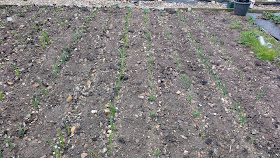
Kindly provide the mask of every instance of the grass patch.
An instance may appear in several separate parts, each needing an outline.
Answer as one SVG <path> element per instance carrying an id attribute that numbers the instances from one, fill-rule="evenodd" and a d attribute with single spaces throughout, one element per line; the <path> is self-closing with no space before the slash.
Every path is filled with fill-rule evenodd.
<path id="1" fill-rule="evenodd" d="M 255 53 L 256 53 L 258 58 L 264 60 L 273 61 L 278 57 L 280 56 L 280 45 L 276 40 L 272 38 L 268 38 L 266 34 L 258 29 L 256 28 L 241 32 L 240 38 L 237 42 L 241 44 L 245 47 L 246 47 L 250 46 Z M 265 38 L 265 42 L 267 43 L 271 43 L 272 45 L 272 47 L 270 48 L 265 45 L 261 45 L 258 38 L 259 36 L 263 36 Z"/>

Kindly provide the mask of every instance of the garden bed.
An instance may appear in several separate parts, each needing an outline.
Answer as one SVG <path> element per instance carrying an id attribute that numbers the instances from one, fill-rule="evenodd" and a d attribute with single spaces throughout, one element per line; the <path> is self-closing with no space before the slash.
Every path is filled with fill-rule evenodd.
<path id="1" fill-rule="evenodd" d="M 239 17 L 227 12 L 215 12 L 205 11 L 181 12 L 133 9 L 112 7 L 107 8 L 62 7 L 32 6 L 2 6 L 1 10 L 0 47 L 1 62 L 0 77 L 0 91 L 3 95 L 3 99 L 0 103 L 1 151 L 2 157 L 59 157 L 94 157 L 93 152 L 100 157 L 240 157 L 278 157 L 280 153 L 279 149 L 280 129 L 280 74 L 277 64 L 259 60 L 250 48 L 245 48 L 236 42 L 241 32 L 250 26 L 245 17 Z M 242 27 L 235 29 L 230 28 L 237 20 Z"/>

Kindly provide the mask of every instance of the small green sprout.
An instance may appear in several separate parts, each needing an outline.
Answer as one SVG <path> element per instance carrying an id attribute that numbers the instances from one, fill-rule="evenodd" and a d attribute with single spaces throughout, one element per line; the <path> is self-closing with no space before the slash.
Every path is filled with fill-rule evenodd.
<path id="1" fill-rule="evenodd" d="M 43 95 L 46 96 L 46 89 L 44 85 L 43 85 L 41 81 L 38 81 L 41 86 L 41 87 L 43 91 Z"/>
<path id="2" fill-rule="evenodd" d="M 54 69 L 53 73 L 54 77 L 56 77 L 58 70 L 58 65 L 57 60 L 54 67 Z"/>
<path id="3" fill-rule="evenodd" d="M 20 132 L 20 137 L 23 138 L 26 131 L 25 129 L 20 126 L 18 128 Z"/>
<path id="4" fill-rule="evenodd" d="M 170 31 L 168 31 L 167 34 L 167 39 L 169 40 L 173 39 L 172 38 Z"/>
<path id="5" fill-rule="evenodd" d="M 65 121 L 65 125 L 67 130 L 67 134 L 70 135 L 71 133 L 71 131 L 69 126 Z"/>
<path id="6" fill-rule="evenodd" d="M 151 111 L 151 115 L 153 119 L 156 118 L 156 114 L 152 112 Z"/>
<path id="7" fill-rule="evenodd" d="M 254 137 L 250 139 L 249 143 L 251 143 L 251 145 L 256 138 L 256 136 L 254 136 Z"/>
<path id="8" fill-rule="evenodd" d="M 10 148 L 14 149 L 14 147 L 11 141 L 10 141 L 7 137 L 5 141 L 9 146 Z"/>
<path id="9" fill-rule="evenodd" d="M 148 77 L 149 80 L 152 80 L 152 76 L 150 74 Z"/>
<path id="10" fill-rule="evenodd" d="M 226 94 L 226 85 L 225 84 L 220 86 L 222 90 L 224 98 Z M 219 81 L 219 83 L 220 83 L 220 82 Z"/>
<path id="11" fill-rule="evenodd" d="M 42 33 L 42 34 L 49 45 L 50 43 L 51 45 L 51 43 L 48 36 L 44 30 Z"/>
<path id="12" fill-rule="evenodd" d="M 194 117 L 197 118 L 200 114 L 200 110 L 196 110 L 198 111 L 193 111 Z"/>
<path id="13" fill-rule="evenodd" d="M 21 76 L 19 71 L 15 65 L 11 65 L 16 72 L 16 73 L 20 79 Z"/>
<path id="14" fill-rule="evenodd" d="M 192 103 L 192 101 L 193 95 L 190 93 L 188 93 L 187 97 L 189 102 Z"/>
<path id="15" fill-rule="evenodd" d="M 155 63 L 154 62 L 154 61 L 153 57 L 152 57 L 148 59 L 148 62 L 151 64 Z"/>
<path id="16" fill-rule="evenodd" d="M 150 98 L 153 103 L 156 99 L 156 97 L 152 94 L 150 94 Z"/>
<path id="17" fill-rule="evenodd" d="M 237 110 L 238 115 L 239 117 L 239 121 L 241 125 L 245 124 L 246 122 L 245 118 L 246 120 L 246 116 L 240 104 L 241 103 L 234 102 L 234 104 L 232 110 Z"/>
<path id="18" fill-rule="evenodd" d="M 151 90 L 152 90 L 154 86 L 152 83 L 149 87 L 150 89 Z"/>
<path id="19" fill-rule="evenodd" d="M 55 153 L 56 158 L 59 158 L 60 157 L 60 153 L 58 145 L 54 142 L 46 139 L 43 139 L 43 140 L 51 143 L 53 148 L 53 150 Z"/>
<path id="20" fill-rule="evenodd" d="M 41 43 L 44 49 L 46 48 L 45 38 L 40 38 Z"/>
<path id="21" fill-rule="evenodd" d="M 59 142 L 62 147 L 65 148 L 63 137 L 62 133 L 60 129 L 58 129 L 60 140 L 60 142 Z"/>
<path id="22" fill-rule="evenodd" d="M 95 154 L 93 155 L 97 158 L 99 158 L 97 154 L 93 151 L 91 150 L 87 150 L 89 151 L 93 154 Z"/>
<path id="23" fill-rule="evenodd" d="M 3 100 L 4 100 L 3 95 L 2 91 L 1 93 L 0 91 L 0 99 Z"/>
<path id="24" fill-rule="evenodd" d="M 265 92 L 266 94 L 267 89 L 264 88 L 260 88 L 259 90 L 256 98 L 257 100 L 264 96 Z"/>
<path id="25" fill-rule="evenodd" d="M 144 8 L 144 13 L 146 16 L 147 12 L 147 8 Z"/>
<path id="26" fill-rule="evenodd" d="M 154 153 L 156 157 L 159 157 L 160 155 L 160 150 L 158 148 L 156 152 L 154 152 Z"/>
<path id="27" fill-rule="evenodd" d="M 33 103 L 36 108 L 38 108 L 38 104 L 37 93 L 37 87 L 35 93 L 35 98 L 33 99 L 31 98 Z"/>

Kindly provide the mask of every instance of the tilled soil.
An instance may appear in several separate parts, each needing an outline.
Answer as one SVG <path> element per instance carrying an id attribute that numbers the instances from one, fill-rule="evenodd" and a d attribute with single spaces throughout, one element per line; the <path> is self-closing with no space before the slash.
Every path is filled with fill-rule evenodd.
<path id="1" fill-rule="evenodd" d="M 118 92 L 116 86 L 121 65 L 120 51 L 125 45 L 124 38 L 126 22 L 124 17 L 127 13 L 127 9 L 114 7 L 108 8 L 99 8 L 95 14 L 94 9 L 75 7 L 5 6 L 1 8 L 1 41 L 0 49 L 1 61 L 0 90 L 3 94 L 3 99 L 0 103 L 1 152 L 4 157 L 55 157 L 52 145 L 48 140 L 55 142 L 59 141 L 59 129 L 64 137 L 64 147 L 58 143 L 61 157 L 95 157 L 89 150 L 93 151 L 100 157 L 156 157 L 158 153 L 162 157 L 279 157 L 280 151 L 280 122 L 280 95 L 280 72 L 276 64 L 259 60 L 249 48 L 245 48 L 236 42 L 241 32 L 250 27 L 245 19 L 226 12 L 182 12 L 147 10 L 147 20 L 145 24 L 143 10 L 132 8 L 129 22 L 124 71 L 121 87 Z M 116 116 L 113 121 L 116 126 L 116 134 L 112 142 L 109 141 L 110 131 L 110 117 L 104 113 L 106 103 L 112 103 L 116 109 Z M 232 17 L 237 18 L 243 29 L 229 29 L 233 22 Z M 46 43 L 46 48 L 42 47 L 43 31 L 50 38 L 50 44 Z M 33 101 L 37 92 L 39 107 L 34 107 Z M 69 53 L 64 63 L 61 56 L 65 51 Z M 19 77 L 11 65 L 16 66 L 20 73 Z M 40 82 L 46 89 L 46 96 L 41 87 Z M 18 128 L 26 129 L 23 135 Z M 7 22 L 7 17 L 12 17 L 12 22 Z M 57 76 L 53 73 L 57 64 Z M 146 39 L 148 32 L 151 40 Z M 225 92 L 220 88 L 226 86 Z M 110 143 L 113 148 L 110 152 Z M 183 75 L 187 76 L 184 81 Z M 155 97 L 154 102 L 151 95 Z"/>

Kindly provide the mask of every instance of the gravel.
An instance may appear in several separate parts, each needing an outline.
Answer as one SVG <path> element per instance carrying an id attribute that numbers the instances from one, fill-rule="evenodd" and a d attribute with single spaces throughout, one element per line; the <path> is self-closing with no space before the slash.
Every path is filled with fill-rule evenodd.
<path id="1" fill-rule="evenodd" d="M 127 6 L 132 4 L 126 1 L 128 0 L 122 0 L 118 1 L 112 0 L 11 0 L 0 0 L 0 5 L 28 5 L 32 4 L 39 5 L 55 5 L 53 4 L 60 5 L 66 5 L 66 6 L 70 5 L 85 6 L 89 7 L 96 6 L 108 6 L 117 4 L 121 7 Z M 160 8 L 226 8 L 226 4 L 207 2 L 199 2 L 194 5 L 181 3 L 168 3 L 164 1 L 141 1 L 137 3 L 135 3 L 134 7 L 138 7 L 143 8 L 141 7 Z M 279 6 L 267 5 L 256 5 L 255 4 L 254 9 L 270 9 L 274 10 L 279 9 Z"/>

